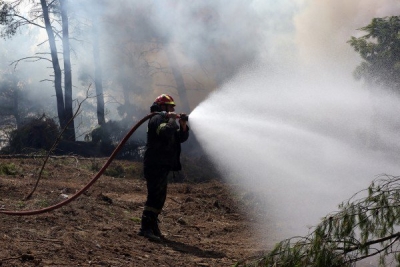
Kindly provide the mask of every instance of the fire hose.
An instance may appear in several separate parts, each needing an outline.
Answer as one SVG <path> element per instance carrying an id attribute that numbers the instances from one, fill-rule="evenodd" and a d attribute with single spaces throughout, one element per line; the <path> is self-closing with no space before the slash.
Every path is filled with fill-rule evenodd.
<path id="1" fill-rule="evenodd" d="M 113 152 L 106 162 L 94 177 L 90 180 L 88 184 L 84 186 L 84 187 L 69 198 L 63 201 L 51 206 L 45 208 L 34 210 L 20 211 L 0 210 L 0 214 L 13 215 L 19 216 L 32 215 L 36 215 L 52 211 L 61 207 L 71 202 L 77 198 L 83 193 L 87 191 L 100 177 L 107 168 L 130 137 L 144 122 L 160 112 L 154 112 L 147 115 L 135 124 L 118 145 Z M 187 121 L 189 116 L 181 114 L 176 117 Z"/>

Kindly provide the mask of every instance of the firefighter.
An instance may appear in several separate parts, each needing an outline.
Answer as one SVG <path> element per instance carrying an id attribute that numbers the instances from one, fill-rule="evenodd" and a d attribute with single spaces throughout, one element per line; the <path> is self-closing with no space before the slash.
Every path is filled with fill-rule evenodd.
<path id="1" fill-rule="evenodd" d="M 160 112 L 149 119 L 148 123 L 146 148 L 144 156 L 144 176 L 146 180 L 147 188 L 147 197 L 142 215 L 139 235 L 143 236 L 153 241 L 160 241 L 163 236 L 158 225 L 158 216 L 162 210 L 166 199 L 167 189 L 167 177 L 170 171 L 177 171 L 181 170 L 180 156 L 181 150 L 181 143 L 187 141 L 189 134 L 189 128 L 185 119 L 186 114 L 175 114 L 175 103 L 173 98 L 165 93 L 157 97 L 150 109 L 151 112 Z M 175 120 L 179 118 L 179 125 Z"/>

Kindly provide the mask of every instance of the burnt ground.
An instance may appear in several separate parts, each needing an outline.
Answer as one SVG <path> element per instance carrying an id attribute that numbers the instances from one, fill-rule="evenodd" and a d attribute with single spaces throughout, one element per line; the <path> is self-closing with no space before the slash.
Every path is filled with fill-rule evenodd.
<path id="1" fill-rule="evenodd" d="M 266 244 L 272 245 L 276 240 L 263 240 L 252 230 L 262 228 L 268 232 L 268 225 L 257 223 L 256 216 L 262 216 L 251 203 L 251 192 L 246 192 L 242 195 L 235 192 L 234 185 L 214 180 L 201 183 L 170 183 L 165 207 L 161 217 L 160 227 L 167 239 L 159 243 L 151 242 L 137 235 L 140 225 L 140 218 L 146 194 L 146 186 L 140 171 L 141 164 L 127 161 L 118 161 L 113 165 L 129 171 L 121 178 L 104 175 L 86 192 L 76 200 L 61 208 L 48 213 L 30 216 L 12 216 L 0 214 L 0 266 L 232 266 L 239 261 L 260 254 Z M 70 196 L 83 187 L 94 175 L 98 166 L 103 164 L 105 160 L 81 159 L 70 157 L 51 158 L 44 170 L 37 189 L 30 200 L 23 200 L 32 189 L 37 179 L 37 174 L 43 163 L 43 158 L 7 159 L 0 159 L 1 174 L 0 179 L 0 209 L 15 210 L 39 209 L 57 203 Z M 243 209 L 249 213 L 244 215 Z"/>

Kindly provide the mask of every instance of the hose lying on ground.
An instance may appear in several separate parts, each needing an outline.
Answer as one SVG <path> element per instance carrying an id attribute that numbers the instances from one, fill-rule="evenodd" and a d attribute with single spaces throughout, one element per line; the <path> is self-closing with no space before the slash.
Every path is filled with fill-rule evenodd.
<path id="1" fill-rule="evenodd" d="M 99 171 L 90 181 L 87 185 L 80 190 L 69 198 L 52 206 L 36 210 L 18 211 L 0 210 L 0 214 L 25 216 L 23 215 L 35 215 L 40 214 L 54 210 L 59 208 L 73 201 L 74 200 L 87 190 L 94 184 L 107 168 L 118 153 L 129 138 L 144 122 L 154 116 L 158 112 L 154 112 L 147 115 L 133 126 L 131 129 L 115 149 L 107 161 Z"/>

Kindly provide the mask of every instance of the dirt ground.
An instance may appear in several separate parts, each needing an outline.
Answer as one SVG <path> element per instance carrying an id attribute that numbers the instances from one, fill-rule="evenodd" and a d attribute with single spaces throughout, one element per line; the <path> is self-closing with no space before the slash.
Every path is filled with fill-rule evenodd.
<path id="1" fill-rule="evenodd" d="M 239 195 L 235 193 L 231 184 L 215 181 L 203 183 L 169 183 L 167 202 L 161 217 L 160 227 L 166 238 L 163 242 L 155 243 L 137 235 L 140 225 L 140 218 L 146 193 L 146 186 L 141 174 L 135 175 L 119 178 L 103 175 L 90 189 L 77 199 L 64 207 L 41 215 L 25 216 L 12 216 L 0 214 L 0 266 L 232 266 L 239 261 L 262 253 L 265 242 L 252 230 L 263 227 L 268 231 L 268 226 L 257 223 L 256 217 L 261 215 L 251 209 L 251 194 Z M 16 171 L 14 175 L 0 175 L 0 210 L 23 210 L 38 209 L 53 205 L 72 195 L 89 182 L 96 172 L 89 169 L 90 160 L 73 158 L 66 159 L 60 158 L 50 160 L 45 169 L 37 189 L 30 200 L 23 200 L 32 189 L 37 179 L 37 173 L 43 163 L 43 159 L 25 158 L 27 159 L 0 159 L 0 166 L 15 166 Z M 126 165 L 134 164 L 130 162 L 120 162 Z M 242 210 L 247 210 L 249 214 L 244 214 Z"/>

